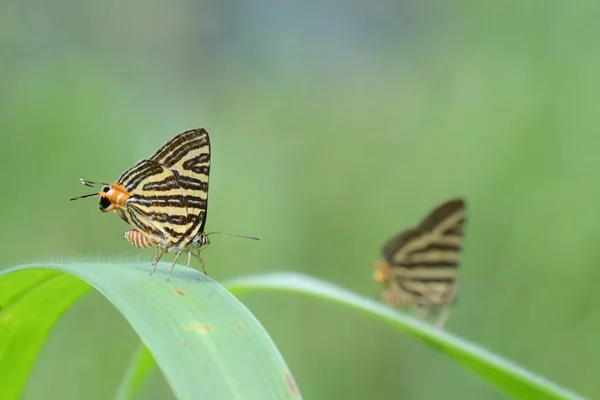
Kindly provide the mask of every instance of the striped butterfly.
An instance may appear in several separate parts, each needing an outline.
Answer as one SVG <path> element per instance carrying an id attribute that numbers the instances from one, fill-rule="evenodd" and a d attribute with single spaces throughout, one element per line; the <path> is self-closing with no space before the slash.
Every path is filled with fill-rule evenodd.
<path id="1" fill-rule="evenodd" d="M 425 318 L 431 311 L 437 314 L 436 327 L 443 328 L 450 314 L 450 308 L 455 302 L 457 289 L 456 280 L 463 238 L 463 229 L 466 219 L 465 200 L 458 198 L 447 201 L 435 208 L 418 226 L 405 230 L 388 241 L 381 251 L 385 262 L 376 262 L 374 279 L 385 287 L 380 299 L 391 306 L 404 307 L 417 307 L 416 315 L 420 318 Z"/>
<path id="2" fill-rule="evenodd" d="M 181 253 L 188 253 L 188 268 L 193 256 L 199 259 L 206 275 L 204 260 L 200 256 L 200 252 L 210 244 L 209 235 L 219 233 L 259 240 L 260 238 L 221 232 L 204 233 L 207 211 L 210 164 L 210 144 L 208 132 L 203 129 L 193 129 L 181 133 L 165 144 L 149 158 L 140 161 L 120 175 L 115 183 L 100 183 L 81 180 L 84 185 L 92 187 L 99 185 L 103 186 L 99 192 L 73 198 L 69 200 L 100 196 L 100 208 L 102 212 L 114 211 L 123 220 L 135 228 L 124 233 L 125 239 L 137 248 L 157 247 L 156 256 L 151 274 L 155 273 L 159 260 L 165 252 L 175 252 L 175 257 L 167 278 L 168 280 Z"/>

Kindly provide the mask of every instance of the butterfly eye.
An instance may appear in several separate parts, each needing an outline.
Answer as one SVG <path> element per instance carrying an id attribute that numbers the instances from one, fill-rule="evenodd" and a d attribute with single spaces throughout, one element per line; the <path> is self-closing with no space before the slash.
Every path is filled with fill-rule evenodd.
<path id="1" fill-rule="evenodd" d="M 107 209 L 107 208 L 111 206 L 111 203 L 109 199 L 105 197 L 101 197 L 100 202 L 100 209 L 103 211 Z"/>
<path id="2" fill-rule="evenodd" d="M 201 250 L 210 244 L 210 242 L 207 236 L 205 235 L 198 235 L 200 236 L 196 236 L 193 240 L 193 244 L 195 248 L 196 247 L 200 250 Z"/>
<path id="3" fill-rule="evenodd" d="M 110 189 L 110 187 L 109 186 L 105 186 L 102 188 L 102 192 L 107 193 Z"/>

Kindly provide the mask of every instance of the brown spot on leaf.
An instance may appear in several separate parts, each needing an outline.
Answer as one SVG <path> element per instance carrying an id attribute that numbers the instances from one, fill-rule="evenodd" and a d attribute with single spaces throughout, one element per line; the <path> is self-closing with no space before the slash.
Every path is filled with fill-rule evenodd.
<path id="1" fill-rule="evenodd" d="M 182 343 L 182 348 L 187 348 L 187 343 Z"/>
<path id="2" fill-rule="evenodd" d="M 186 297 L 187 296 L 185 292 L 180 289 L 176 288 L 175 290 L 177 294 L 183 297 Z"/>
<path id="3" fill-rule="evenodd" d="M 193 331 L 199 334 L 208 334 L 212 331 L 213 327 L 212 326 L 196 322 L 188 325 L 184 326 L 184 329 L 188 331 Z"/>
<path id="4" fill-rule="evenodd" d="M 244 328 L 241 324 L 237 324 L 239 325 L 236 325 L 236 327 L 239 331 L 243 331 L 244 329 Z"/>
<path id="5" fill-rule="evenodd" d="M 285 375 L 285 379 L 288 387 L 294 395 L 295 394 L 299 394 L 297 385 L 296 384 L 293 377 L 292 376 L 289 372 L 286 372 Z"/>

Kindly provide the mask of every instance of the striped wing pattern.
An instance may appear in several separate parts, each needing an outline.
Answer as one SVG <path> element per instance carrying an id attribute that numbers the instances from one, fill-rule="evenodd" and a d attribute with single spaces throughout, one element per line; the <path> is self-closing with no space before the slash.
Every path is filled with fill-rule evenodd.
<path id="1" fill-rule="evenodd" d="M 461 249 L 463 238 L 463 230 L 466 219 L 465 201 L 461 199 L 453 199 L 442 204 L 434 210 L 416 227 L 406 230 L 390 240 L 381 250 L 388 265 L 387 276 L 388 289 L 382 296 L 388 303 L 398 305 L 417 305 L 428 308 L 442 304 L 451 304 L 455 301 L 457 271 L 460 260 Z"/>
<path id="2" fill-rule="evenodd" d="M 129 223 L 141 233 L 165 249 L 187 249 L 196 235 L 203 231 L 206 218 L 209 174 L 210 170 L 210 145 L 208 133 L 203 129 L 195 129 L 181 133 L 168 142 L 149 158 L 141 161 L 121 174 L 116 183 L 124 187 L 129 195 L 123 208 L 117 211 L 122 219 Z"/>

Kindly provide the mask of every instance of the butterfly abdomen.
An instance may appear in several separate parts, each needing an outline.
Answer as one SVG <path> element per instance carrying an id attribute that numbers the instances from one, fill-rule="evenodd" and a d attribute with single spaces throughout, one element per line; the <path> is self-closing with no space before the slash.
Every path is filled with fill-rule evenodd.
<path id="1" fill-rule="evenodd" d="M 148 248 L 154 246 L 155 244 L 153 241 L 136 230 L 131 230 L 124 233 L 124 237 L 129 243 L 138 248 Z"/>

